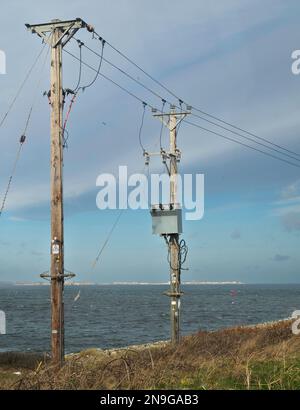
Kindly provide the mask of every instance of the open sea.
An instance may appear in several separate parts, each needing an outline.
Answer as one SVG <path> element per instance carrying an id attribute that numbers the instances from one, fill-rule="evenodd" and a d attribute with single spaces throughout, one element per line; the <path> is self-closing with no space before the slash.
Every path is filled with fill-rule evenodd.
<path id="1" fill-rule="evenodd" d="M 92 286 L 66 286 L 65 291 L 65 345 L 67 353 L 74 352 L 93 347 L 100 348 L 122 347 L 134 344 L 139 344 L 168 339 L 170 332 L 169 313 L 170 299 L 162 294 L 168 289 L 168 285 L 96 285 Z M 186 335 L 201 330 L 213 330 L 238 325 L 247 325 L 287 318 L 291 316 L 293 311 L 300 310 L 300 285 L 186 285 L 182 287 L 184 294 L 181 301 L 181 312 L 182 334 Z M 6 313 L 6 335 L 0 335 L 0 351 L 21 351 L 44 352 L 50 350 L 50 286 L 0 286 L 0 309 Z M 78 300 L 74 300 L 80 289 L 80 296 Z"/>

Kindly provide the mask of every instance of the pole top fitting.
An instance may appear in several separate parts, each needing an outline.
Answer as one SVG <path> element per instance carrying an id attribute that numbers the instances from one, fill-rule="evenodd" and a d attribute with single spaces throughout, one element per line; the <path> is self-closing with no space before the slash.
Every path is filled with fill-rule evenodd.
<path id="1" fill-rule="evenodd" d="M 93 26 L 89 24 L 86 25 L 87 31 L 92 32 L 96 31 L 95 30 Z"/>

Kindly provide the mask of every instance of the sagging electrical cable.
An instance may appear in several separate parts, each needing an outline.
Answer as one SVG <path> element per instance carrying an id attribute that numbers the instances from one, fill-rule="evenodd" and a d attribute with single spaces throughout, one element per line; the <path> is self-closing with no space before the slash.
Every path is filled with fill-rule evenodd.
<path id="1" fill-rule="evenodd" d="M 95 76 L 92 81 L 88 84 L 79 88 L 83 89 L 81 90 L 84 91 L 85 91 L 85 89 L 90 87 L 95 83 L 99 76 L 103 60 L 103 56 L 105 43 L 105 40 L 101 38 L 100 40 L 102 45 L 100 58 L 98 68 Z"/>
<path id="2" fill-rule="evenodd" d="M 161 152 L 163 150 L 162 143 L 163 128 L 164 128 L 163 118 L 162 117 L 160 132 L 159 138 L 160 148 Z M 166 103 L 166 99 L 165 101 L 163 98 L 162 103 L 161 113 L 164 114 L 164 108 Z"/>
<path id="3" fill-rule="evenodd" d="M 142 105 L 143 105 L 143 109 L 141 123 L 139 129 L 138 137 L 140 146 L 143 152 L 143 154 L 144 156 L 146 151 L 145 149 L 142 142 L 142 133 L 144 122 L 145 112 L 147 104 L 148 103 L 143 102 Z"/>
<path id="4" fill-rule="evenodd" d="M 74 86 L 73 92 L 76 93 L 80 86 L 82 73 L 82 49 L 83 43 L 79 40 L 77 40 L 77 43 L 79 47 L 79 73 L 77 83 L 75 88 Z"/>
<path id="5" fill-rule="evenodd" d="M 188 268 L 184 268 L 183 266 L 185 263 L 187 258 L 188 252 L 188 246 L 186 245 L 186 241 L 183 239 L 179 240 L 181 241 L 177 244 L 178 260 L 178 267 L 174 267 L 172 266 L 171 257 L 171 252 L 170 248 L 171 246 L 171 242 L 170 238 L 168 241 L 167 235 L 164 235 L 164 238 L 168 247 L 168 254 L 167 259 L 171 270 L 188 270 Z"/>
<path id="6" fill-rule="evenodd" d="M 63 148 L 68 148 L 67 141 L 69 138 L 69 134 L 66 129 L 67 125 L 70 115 L 72 109 L 78 94 L 82 89 L 83 93 L 87 88 L 91 87 L 96 81 L 99 76 L 102 64 L 105 42 L 102 38 L 101 42 L 102 46 L 100 58 L 98 68 L 96 74 L 91 82 L 84 86 L 80 86 L 82 73 L 82 46 L 85 44 L 79 40 L 77 40 L 78 45 L 80 50 L 79 63 L 79 76 L 77 84 L 74 90 L 68 90 L 69 93 L 73 94 L 67 112 L 62 129 Z M 67 138 L 64 136 L 67 131 Z"/>

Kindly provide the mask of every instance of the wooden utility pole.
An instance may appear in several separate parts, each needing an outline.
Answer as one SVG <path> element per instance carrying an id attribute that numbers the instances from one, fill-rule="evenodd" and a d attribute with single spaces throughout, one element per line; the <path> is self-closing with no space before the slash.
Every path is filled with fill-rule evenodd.
<path id="1" fill-rule="evenodd" d="M 62 33 L 60 28 L 56 27 L 52 33 L 52 43 L 58 45 L 51 48 L 51 75 L 50 98 L 52 110 L 51 111 L 51 166 L 51 244 L 51 265 L 50 269 L 51 283 L 51 300 L 52 304 L 51 325 L 51 331 L 52 335 L 51 340 L 53 362 L 61 364 L 64 359 L 64 304 L 63 300 L 64 280 L 64 237 L 63 214 L 63 152 L 62 129 L 63 101 L 62 78 L 62 47 L 61 42 L 58 43 L 59 38 Z"/>
<path id="2" fill-rule="evenodd" d="M 51 281 L 51 344 L 52 360 L 54 364 L 60 367 L 64 361 L 64 303 L 63 299 L 64 285 L 64 280 L 66 276 L 64 268 L 64 227 L 63 204 L 63 104 L 62 67 L 62 50 L 64 46 L 80 28 L 88 27 L 85 22 L 80 19 L 68 21 L 53 20 L 49 23 L 34 25 L 25 24 L 30 31 L 37 34 L 51 47 L 50 90 L 49 96 L 51 107 L 51 137 L 50 135 L 51 149 L 50 175 L 51 181 L 51 258 L 50 275 L 43 274 L 42 277 L 49 277 Z"/>
<path id="3" fill-rule="evenodd" d="M 170 255 L 170 291 L 165 294 L 170 297 L 171 301 L 170 317 L 171 323 L 171 340 L 173 344 L 178 344 L 180 340 L 180 298 L 182 293 L 180 288 L 181 280 L 181 269 L 179 257 L 180 247 L 178 233 L 164 235 L 168 237 L 168 243 Z M 163 155 L 169 159 L 169 163 L 168 170 L 170 178 L 170 209 L 175 209 L 179 207 L 177 192 L 177 178 L 178 168 L 177 164 L 179 160 L 179 151 L 177 147 L 177 127 L 180 123 L 191 111 L 181 112 L 176 112 L 173 107 L 169 113 L 158 114 L 154 114 L 154 116 L 159 118 L 169 130 L 170 136 L 170 148 L 169 152 L 163 152 Z"/>

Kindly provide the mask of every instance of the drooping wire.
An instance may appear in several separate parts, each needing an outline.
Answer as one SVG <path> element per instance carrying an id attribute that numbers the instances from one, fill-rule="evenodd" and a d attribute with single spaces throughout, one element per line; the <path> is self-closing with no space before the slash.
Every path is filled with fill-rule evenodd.
<path id="1" fill-rule="evenodd" d="M 182 122 L 182 118 L 179 122 L 178 126 L 176 128 L 176 132 L 177 136 L 178 136 L 180 128 Z M 180 110 L 181 115 L 183 111 L 182 103 L 183 105 L 183 101 L 181 100 L 179 100 Z"/>
<path id="2" fill-rule="evenodd" d="M 82 47 L 84 43 L 77 39 L 77 43 L 79 48 L 79 71 L 77 83 L 73 90 L 69 89 L 66 90 L 66 94 L 72 94 L 72 97 L 69 106 L 62 128 L 62 132 L 63 148 L 68 148 L 68 145 L 69 133 L 66 128 L 69 117 L 78 92 L 80 87 L 81 82 L 82 70 Z"/>
<path id="3" fill-rule="evenodd" d="M 181 269 L 183 269 L 182 266 L 186 261 L 188 253 L 188 245 L 187 247 L 186 242 L 184 239 L 180 239 L 182 240 L 179 243 L 180 252 L 179 253 L 179 263 L 181 267 Z"/>
<path id="4" fill-rule="evenodd" d="M 62 134 L 62 144 L 64 149 L 68 149 L 69 132 L 67 132 L 69 131 L 65 128 L 61 130 L 63 131 Z"/>
<path id="5" fill-rule="evenodd" d="M 80 90 L 85 91 L 85 89 L 91 87 L 95 82 L 99 76 L 103 59 L 103 54 L 104 50 L 105 40 L 101 40 L 102 48 L 98 68 L 95 76 L 91 82 L 84 86 L 80 86 L 81 81 L 82 69 L 82 46 L 85 44 L 78 40 L 77 41 L 79 46 L 80 52 L 79 62 L 80 66 L 79 71 L 79 76 L 77 84 L 75 88 L 72 92 L 73 96 L 72 96 L 66 116 L 64 122 L 62 129 L 63 148 L 67 148 L 68 146 L 67 142 L 69 138 L 69 134 L 66 127 L 70 116 L 71 111 L 76 99 L 78 94 Z M 64 136 L 67 131 L 67 137 Z"/>
<path id="6" fill-rule="evenodd" d="M 132 97 L 138 101 L 142 103 L 144 102 L 142 98 L 139 97 L 135 94 L 129 90 L 119 84 L 106 75 L 100 72 L 99 75 L 103 77 L 105 79 L 113 84 L 117 87 L 125 92 Z M 79 58 L 72 53 L 65 49 L 63 49 L 64 52 L 69 55 L 73 58 L 79 61 Z M 94 71 L 97 72 L 97 69 L 96 69 L 89 64 L 83 61 L 82 60 L 82 64 Z M 150 108 L 154 108 L 154 109 L 156 108 L 147 102 L 147 104 Z"/>
<path id="7" fill-rule="evenodd" d="M 142 133 L 144 122 L 145 112 L 147 104 L 148 103 L 143 102 L 143 109 L 141 123 L 139 129 L 138 137 L 140 146 L 144 154 L 146 151 L 143 145 L 142 140 Z"/>
<path id="8" fill-rule="evenodd" d="M 161 152 L 163 150 L 162 143 L 162 138 L 164 126 L 163 119 L 163 118 L 162 116 L 160 131 L 159 140 L 160 148 Z M 166 99 L 165 101 L 163 98 L 162 103 L 161 113 L 164 114 L 164 108 L 166 103 Z"/>
<path id="9" fill-rule="evenodd" d="M 103 55 L 104 51 L 105 41 L 104 39 L 101 39 L 101 45 L 102 45 L 100 58 L 98 68 L 95 76 L 91 82 L 84 86 L 80 87 L 83 90 L 81 91 L 85 91 L 85 89 L 90 87 L 95 83 L 99 76 L 103 60 Z"/>
<path id="10" fill-rule="evenodd" d="M 78 80 L 76 86 L 73 90 L 74 93 L 76 93 L 80 86 L 82 73 L 82 49 L 83 43 L 79 40 L 77 40 L 77 42 L 79 49 L 79 69 Z"/>
<path id="11" fill-rule="evenodd" d="M 46 44 L 47 43 L 44 43 L 41 50 L 39 52 L 33 63 L 29 69 L 23 81 L 19 87 L 16 94 L 12 100 L 7 110 L 3 116 L 0 123 L 0 128 L 2 127 L 9 114 L 18 98 L 20 95 L 24 87 L 32 72 L 39 60 L 45 48 Z"/>
<path id="12" fill-rule="evenodd" d="M 68 148 L 68 146 L 67 142 L 69 138 L 69 133 L 66 128 L 69 118 L 73 105 L 75 102 L 77 96 L 77 92 L 75 92 L 72 97 L 71 99 L 67 113 L 65 117 L 62 129 L 63 148 Z M 67 134 L 67 136 L 64 135 Z"/>
<path id="13" fill-rule="evenodd" d="M 161 99 L 163 98 L 157 93 L 153 90 L 134 77 L 132 76 L 124 70 L 119 67 L 115 64 L 113 63 L 109 60 L 103 57 L 103 62 L 107 63 L 109 65 L 120 72 L 128 78 L 130 79 L 148 91 L 158 98 Z M 83 44 L 85 48 L 91 52 L 92 53 L 99 57 L 101 57 L 101 55 L 94 50 L 89 47 L 85 44 Z"/>
<path id="14" fill-rule="evenodd" d="M 230 137 L 225 136 L 214 131 L 208 129 L 199 125 L 186 120 L 182 120 L 186 123 L 192 125 L 209 132 L 219 136 L 229 141 L 234 142 L 243 146 L 251 149 L 278 160 L 294 166 L 298 167 L 300 166 L 296 164 L 267 152 L 259 149 L 247 144 Z M 138 96 L 124 87 L 119 84 L 107 76 L 100 73 L 101 76 L 131 96 L 138 101 L 143 103 L 144 101 Z M 76 56 L 67 50 L 63 49 L 66 53 L 75 59 L 79 60 Z M 92 70 L 97 71 L 94 67 L 85 62 L 83 64 Z M 159 113 L 159 110 L 148 102 L 147 101 L 147 105 L 151 108 L 156 109 Z"/>
<path id="15" fill-rule="evenodd" d="M 26 135 L 32 115 L 33 109 L 36 103 L 38 95 L 37 91 L 38 91 L 42 78 L 43 73 L 49 52 L 50 48 L 49 47 L 42 65 L 36 88 L 36 92 L 35 94 L 27 116 L 23 132 L 19 140 L 19 144 L 16 155 L 15 159 L 7 185 L 3 198 L 1 205 L 0 212 L 0 217 L 4 210 L 8 195 L 12 182 L 14 176 L 17 168 L 17 165 L 19 161 L 22 148 L 26 140 Z"/>
<path id="16" fill-rule="evenodd" d="M 185 263 L 187 258 L 188 252 L 188 245 L 187 247 L 186 242 L 184 239 L 180 240 L 178 245 L 176 241 L 178 255 L 177 258 L 178 262 L 178 266 L 173 268 L 171 258 L 171 241 L 174 239 L 168 239 L 167 235 L 163 235 L 168 248 L 168 254 L 167 259 L 171 270 L 180 270 L 178 271 L 184 270 L 188 270 L 188 268 L 184 268 L 183 266 Z"/>

